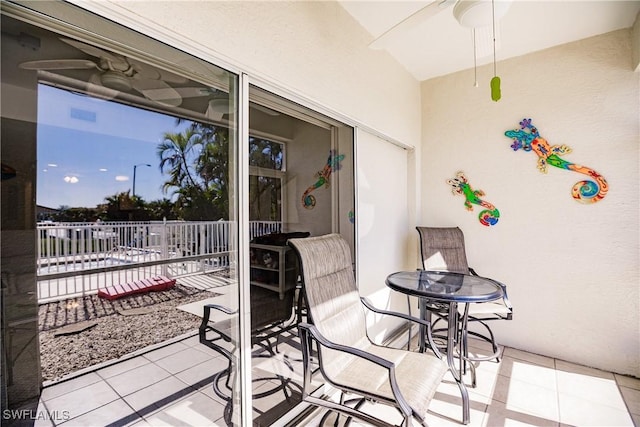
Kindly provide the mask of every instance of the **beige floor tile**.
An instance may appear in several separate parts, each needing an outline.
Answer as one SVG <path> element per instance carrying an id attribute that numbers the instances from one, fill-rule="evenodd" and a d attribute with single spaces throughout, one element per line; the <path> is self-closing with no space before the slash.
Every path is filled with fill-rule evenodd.
<path id="1" fill-rule="evenodd" d="M 493 401 L 488 407 L 483 422 L 483 426 L 488 427 L 494 427 L 501 426 L 508 427 L 525 426 L 548 427 L 555 427 L 559 425 L 558 421 L 553 419 L 549 419 L 542 417 L 529 414 L 518 409 L 510 407 L 505 403 L 497 401 Z"/>
<path id="2" fill-rule="evenodd" d="M 71 419 L 73 419 L 119 399 L 118 395 L 105 381 L 100 381 L 87 386 L 45 401 L 45 405 L 50 412 L 57 411 L 62 412 L 67 411 Z"/>
<path id="3" fill-rule="evenodd" d="M 212 375 L 226 367 L 226 360 L 199 343 L 197 337 L 189 337 L 181 342 L 129 360 L 44 388 L 41 401 L 49 411 L 68 411 L 73 418 L 60 426 L 87 425 L 104 425 L 114 421 L 123 426 L 226 426 L 223 417 L 226 402 L 214 394 L 210 383 Z M 625 426 L 640 425 L 640 379 L 610 373 L 506 347 L 501 362 L 476 362 L 477 388 L 471 388 L 469 372 L 464 377 L 470 399 L 471 419 L 469 427 L 528 426 Z M 451 373 L 447 373 L 430 406 L 426 421 L 431 427 L 461 426 L 462 415 L 460 390 Z M 275 359 L 253 358 L 253 374 L 272 376 L 275 372 L 294 379 L 301 385 L 302 364 L 296 343 L 281 342 Z M 366 410 L 394 424 L 401 423 L 401 417 L 396 410 L 385 405 L 366 403 Z M 263 414 L 284 400 L 284 394 L 280 391 L 255 401 L 254 417 Z M 473 339 L 470 343 L 470 354 L 485 355 L 492 351 L 488 343 Z M 297 425 L 317 427 L 322 412 L 316 411 L 314 416 Z M 254 383 L 256 391 L 279 385 L 272 380 Z M 39 422 L 38 426 L 53 427 L 53 423 Z M 366 423 L 355 421 L 351 426 L 362 427 Z"/>
<path id="4" fill-rule="evenodd" d="M 483 404 L 488 404 L 491 400 L 494 392 L 497 375 L 496 373 L 488 371 L 476 371 L 476 387 L 471 387 L 471 377 L 469 373 L 463 377 L 469 395 L 471 400 Z M 437 388 L 437 392 L 443 395 L 448 395 L 461 400 L 461 392 L 457 383 L 453 378 L 452 374 L 449 371 L 445 376 L 442 382 Z"/>
<path id="5" fill-rule="evenodd" d="M 36 412 L 35 416 L 35 420 L 33 423 L 33 427 L 53 427 L 54 423 L 60 423 L 66 420 L 69 415 L 63 412 L 48 411 L 43 401 L 40 399 Z M 2 417 L 3 424 L 10 424 L 11 420 L 3 412 Z"/>
<path id="6" fill-rule="evenodd" d="M 154 364 L 146 364 L 115 376 L 109 378 L 105 380 L 120 396 L 126 396 L 132 393 L 158 382 L 169 376 L 169 372 Z"/>
<path id="7" fill-rule="evenodd" d="M 480 339 L 470 337 L 468 340 L 468 346 L 470 350 L 480 355 L 485 356 L 489 356 L 493 354 L 493 348 L 491 344 L 487 341 Z M 504 351 L 504 347 L 498 343 L 498 348 L 500 351 Z"/>
<path id="8" fill-rule="evenodd" d="M 542 366 L 544 366 L 552 369 L 555 368 L 555 360 L 552 358 L 511 348 L 507 347 L 504 351 L 504 356 L 529 362 Z"/>
<path id="9" fill-rule="evenodd" d="M 507 377 L 520 381 L 525 382 L 547 388 L 556 391 L 557 387 L 556 371 L 552 368 L 508 356 L 503 358 L 500 366 L 499 375 Z"/>
<path id="10" fill-rule="evenodd" d="M 462 410 L 461 396 L 459 392 L 456 395 L 446 394 L 437 391 L 429 406 L 427 417 L 426 415 L 427 424 L 431 426 L 461 426 L 462 418 L 463 417 Z M 485 411 L 487 406 L 485 403 L 476 401 L 470 398 L 470 422 L 469 426 L 481 426 Z"/>
<path id="11" fill-rule="evenodd" d="M 143 416 L 183 398 L 196 392 L 195 390 L 181 381 L 174 377 L 168 377 L 160 381 L 128 395 L 124 399 L 129 405 Z"/>
<path id="12" fill-rule="evenodd" d="M 94 372 L 104 379 L 112 377 L 123 373 L 151 362 L 143 357 L 133 357 L 133 358 L 119 362 L 109 366 L 100 369 Z"/>
<path id="13" fill-rule="evenodd" d="M 45 387 L 42 392 L 41 399 L 46 401 L 81 388 L 94 383 L 101 381 L 101 377 L 92 372 L 75 378 L 74 379 L 65 381 Z"/>
<path id="14" fill-rule="evenodd" d="M 478 369 L 476 371 L 476 387 L 474 388 L 468 386 L 468 391 L 472 399 L 477 401 L 481 401 L 486 404 L 489 404 L 492 399 L 495 392 L 496 386 L 499 376 L 497 372 Z M 468 379 L 465 384 L 471 384 Z"/>
<path id="15" fill-rule="evenodd" d="M 563 424 L 578 426 L 606 426 L 610 427 L 619 426 L 632 426 L 634 425 L 630 415 L 624 408 L 614 407 L 591 400 L 560 392 L 559 394 L 560 420 Z"/>
<path id="16" fill-rule="evenodd" d="M 202 393 L 196 392 L 179 401 L 167 406 L 156 412 L 144 417 L 145 421 L 152 426 L 179 426 L 183 427 L 220 426 L 226 426 L 223 417 L 224 406 L 218 404 Z"/>
<path id="17" fill-rule="evenodd" d="M 81 416 L 58 425 L 65 427 L 99 427 L 112 424 L 122 426 L 138 420 L 139 416 L 123 400 L 116 400 Z"/>
<path id="18" fill-rule="evenodd" d="M 172 374 L 176 374 L 192 367 L 206 361 L 210 360 L 210 356 L 193 348 L 186 348 L 186 349 L 172 354 L 156 361 L 155 363 Z"/>
<path id="19" fill-rule="evenodd" d="M 224 370 L 229 366 L 226 359 L 219 357 L 217 358 L 213 358 L 192 367 L 176 374 L 175 377 L 181 380 L 184 384 L 192 386 L 197 389 L 211 385 L 212 378 L 215 374 Z"/>
<path id="20" fill-rule="evenodd" d="M 640 390 L 640 378 L 637 378 L 629 376 L 624 375 L 614 374 L 616 380 L 619 385 L 622 386 L 633 389 L 638 390 Z"/>
<path id="21" fill-rule="evenodd" d="M 611 380 L 615 381 L 615 376 L 613 373 L 594 368 L 589 367 L 561 360 L 556 360 L 555 369 L 560 372 L 564 372 L 583 375 Z"/>
<path id="22" fill-rule="evenodd" d="M 162 347 L 144 354 L 145 358 L 151 361 L 156 361 L 178 352 L 182 351 L 190 347 L 186 345 L 181 341 L 164 347 Z"/>
<path id="23" fill-rule="evenodd" d="M 496 391 L 494 394 L 494 400 L 505 403 L 508 409 L 512 409 L 525 414 L 531 415 L 552 421 L 559 421 L 559 413 L 557 396 L 557 392 L 552 389 L 517 380 L 507 377 L 499 376 L 496 385 Z"/>
<path id="24" fill-rule="evenodd" d="M 612 374 L 607 372 L 562 362 L 556 372 L 558 384 L 558 389 L 559 393 L 570 395 L 596 403 L 605 405 L 622 410 L 626 410 L 625 404 L 617 384 Z"/>
<path id="25" fill-rule="evenodd" d="M 620 390 L 624 401 L 630 413 L 636 415 L 640 415 L 640 390 L 620 386 Z"/>

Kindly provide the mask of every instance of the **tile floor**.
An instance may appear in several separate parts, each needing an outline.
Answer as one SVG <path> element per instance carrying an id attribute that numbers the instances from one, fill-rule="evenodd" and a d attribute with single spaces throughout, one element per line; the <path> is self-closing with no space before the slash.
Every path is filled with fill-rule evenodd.
<path id="1" fill-rule="evenodd" d="M 37 420 L 36 426 L 191 426 L 226 426 L 223 419 L 224 403 L 213 392 L 210 385 L 212 376 L 226 365 L 219 355 L 198 343 L 197 336 L 189 336 L 164 347 L 157 348 L 119 363 L 87 372 L 73 379 L 44 387 L 38 411 L 46 410 L 53 420 Z M 585 367 L 505 347 L 502 362 L 482 362 L 477 367 L 478 385 L 475 389 L 469 388 L 471 403 L 471 426 L 640 426 L 640 380 Z M 427 422 L 430 426 L 460 426 L 461 415 L 459 390 L 449 375 L 440 387 L 430 407 Z M 383 414 L 390 422 L 399 423 L 398 413 L 380 404 L 368 407 L 372 412 Z M 289 423 L 298 426 L 317 427 L 321 414 L 317 410 L 305 419 Z M 254 417 L 258 417 L 271 406 L 266 400 L 254 408 Z M 472 342 L 472 351 L 481 355 L 487 348 Z M 298 351 L 293 346 L 283 353 Z M 287 425 L 282 420 L 273 425 Z M 296 365 L 294 371 L 300 373 L 300 367 Z M 355 427 L 364 425 L 354 421 Z"/>

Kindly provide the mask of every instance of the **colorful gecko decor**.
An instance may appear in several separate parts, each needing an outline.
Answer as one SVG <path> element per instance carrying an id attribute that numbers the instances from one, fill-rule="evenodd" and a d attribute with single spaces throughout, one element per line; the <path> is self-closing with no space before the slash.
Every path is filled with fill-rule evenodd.
<path id="1" fill-rule="evenodd" d="M 309 194 L 314 190 L 322 186 L 329 187 L 330 183 L 329 179 L 332 172 L 341 169 L 341 162 L 345 156 L 343 155 L 336 155 L 335 150 L 330 150 L 326 165 L 322 170 L 316 173 L 318 179 L 314 184 L 307 188 L 302 197 L 302 205 L 308 209 L 312 209 L 315 207 L 316 201 L 315 197 Z"/>
<path id="2" fill-rule="evenodd" d="M 455 178 L 447 180 L 447 182 L 452 188 L 452 192 L 455 196 L 457 194 L 464 195 L 466 199 L 464 203 L 467 210 L 472 211 L 473 207 L 472 204 L 477 204 L 487 209 L 480 211 L 478 218 L 481 224 L 485 226 L 492 226 L 497 224 L 500 216 L 500 212 L 494 205 L 479 198 L 481 196 L 485 195 L 482 190 L 473 190 L 469 184 L 467 179 L 463 172 L 461 171 L 457 173 Z"/>
<path id="3" fill-rule="evenodd" d="M 546 174 L 548 165 L 554 166 L 562 169 L 571 170 L 589 176 L 596 181 L 587 180 L 583 180 L 576 183 L 572 188 L 572 197 L 576 200 L 586 204 L 598 202 L 604 198 L 608 190 L 608 185 L 605 179 L 598 173 L 592 169 L 563 160 L 559 156 L 572 152 L 571 148 L 565 145 L 558 145 L 550 146 L 546 140 L 541 137 L 536 127 L 531 123 L 531 119 L 524 118 L 520 123 L 520 129 L 506 131 L 505 135 L 513 139 L 512 149 L 516 151 L 522 148 L 525 151 L 534 151 L 538 157 L 537 165 L 539 170 Z"/>

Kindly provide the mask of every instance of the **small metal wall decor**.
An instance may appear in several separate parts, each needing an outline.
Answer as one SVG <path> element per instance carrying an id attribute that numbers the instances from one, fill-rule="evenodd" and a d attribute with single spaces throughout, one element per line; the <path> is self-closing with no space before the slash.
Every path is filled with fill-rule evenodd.
<path id="1" fill-rule="evenodd" d="M 330 184 L 330 176 L 332 172 L 337 171 L 342 167 L 341 163 L 345 156 L 344 154 L 337 155 L 335 150 L 330 150 L 328 159 L 326 164 L 322 170 L 316 173 L 317 181 L 312 185 L 307 188 L 302 197 L 302 205 L 307 209 L 312 209 L 315 207 L 316 201 L 315 197 L 309 193 L 324 185 L 327 189 Z"/>
<path id="2" fill-rule="evenodd" d="M 473 211 L 473 203 L 486 208 L 480 212 L 478 218 L 481 224 L 485 226 L 493 226 L 497 224 L 500 216 L 499 210 L 492 204 L 484 200 L 480 199 L 480 197 L 486 194 L 481 190 L 473 190 L 469 183 L 463 171 L 458 171 L 454 179 L 448 179 L 447 182 L 452 188 L 452 193 L 455 195 L 459 194 L 464 196 L 465 200 L 464 204 L 467 210 Z"/>
<path id="3" fill-rule="evenodd" d="M 525 118 L 520 123 L 520 129 L 506 131 L 505 136 L 512 138 L 513 142 L 511 148 L 515 151 L 522 149 L 527 152 L 532 151 L 538 156 L 537 165 L 538 169 L 543 173 L 547 173 L 547 164 L 559 168 L 569 170 L 589 176 L 592 180 L 583 180 L 576 183 L 572 188 L 572 196 L 576 201 L 587 204 L 595 203 L 603 199 L 608 191 L 608 184 L 604 177 L 592 169 L 584 166 L 572 163 L 560 158 L 560 156 L 570 153 L 572 149 L 565 145 L 550 145 L 547 140 L 541 137 L 537 129 L 532 123 L 531 118 Z"/>

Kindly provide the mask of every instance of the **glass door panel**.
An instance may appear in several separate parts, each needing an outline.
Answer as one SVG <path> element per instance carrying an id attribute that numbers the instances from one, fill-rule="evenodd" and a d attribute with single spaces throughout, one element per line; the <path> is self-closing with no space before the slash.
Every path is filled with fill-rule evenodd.
<path id="1" fill-rule="evenodd" d="M 260 426 L 270 425 L 286 415 L 301 401 L 303 381 L 302 358 L 297 332 L 297 323 L 305 318 L 297 257 L 285 242 L 290 237 L 316 236 L 333 232 L 343 234 L 349 242 L 354 242 L 353 210 L 354 206 L 353 167 L 353 129 L 302 106 L 251 85 L 249 93 L 250 105 L 249 114 L 249 209 L 251 221 L 271 221 L 273 226 L 252 229 L 249 247 L 252 355 L 251 359 L 253 424 Z M 313 383 L 313 389 L 320 387 L 321 383 Z"/>
<path id="2" fill-rule="evenodd" d="M 2 338 L 8 359 L 3 358 L 3 410 L 38 394 L 43 381 L 55 381 L 104 362 L 129 359 L 134 351 L 147 370 L 168 373 L 173 381 L 163 382 L 141 374 L 127 382 L 127 393 L 148 397 L 147 402 L 130 414 L 111 413 L 113 425 L 140 417 L 170 425 L 181 425 L 181 417 L 191 416 L 212 424 L 240 424 L 239 332 L 240 328 L 238 270 L 241 246 L 238 240 L 238 181 L 238 76 L 143 35 L 59 1 L 51 14 L 74 10 L 75 22 L 67 23 L 2 2 L 2 119 L 2 275 L 3 281 Z M 213 328 L 197 333 L 208 303 L 217 305 L 208 313 L 225 339 L 216 340 Z M 93 326 L 67 336 L 60 328 L 79 327 L 85 321 Z M 48 2 L 31 2 L 31 7 L 49 9 Z M 83 415 L 65 412 L 65 421 Z M 3 287 L 7 278 L 20 286 Z"/>

